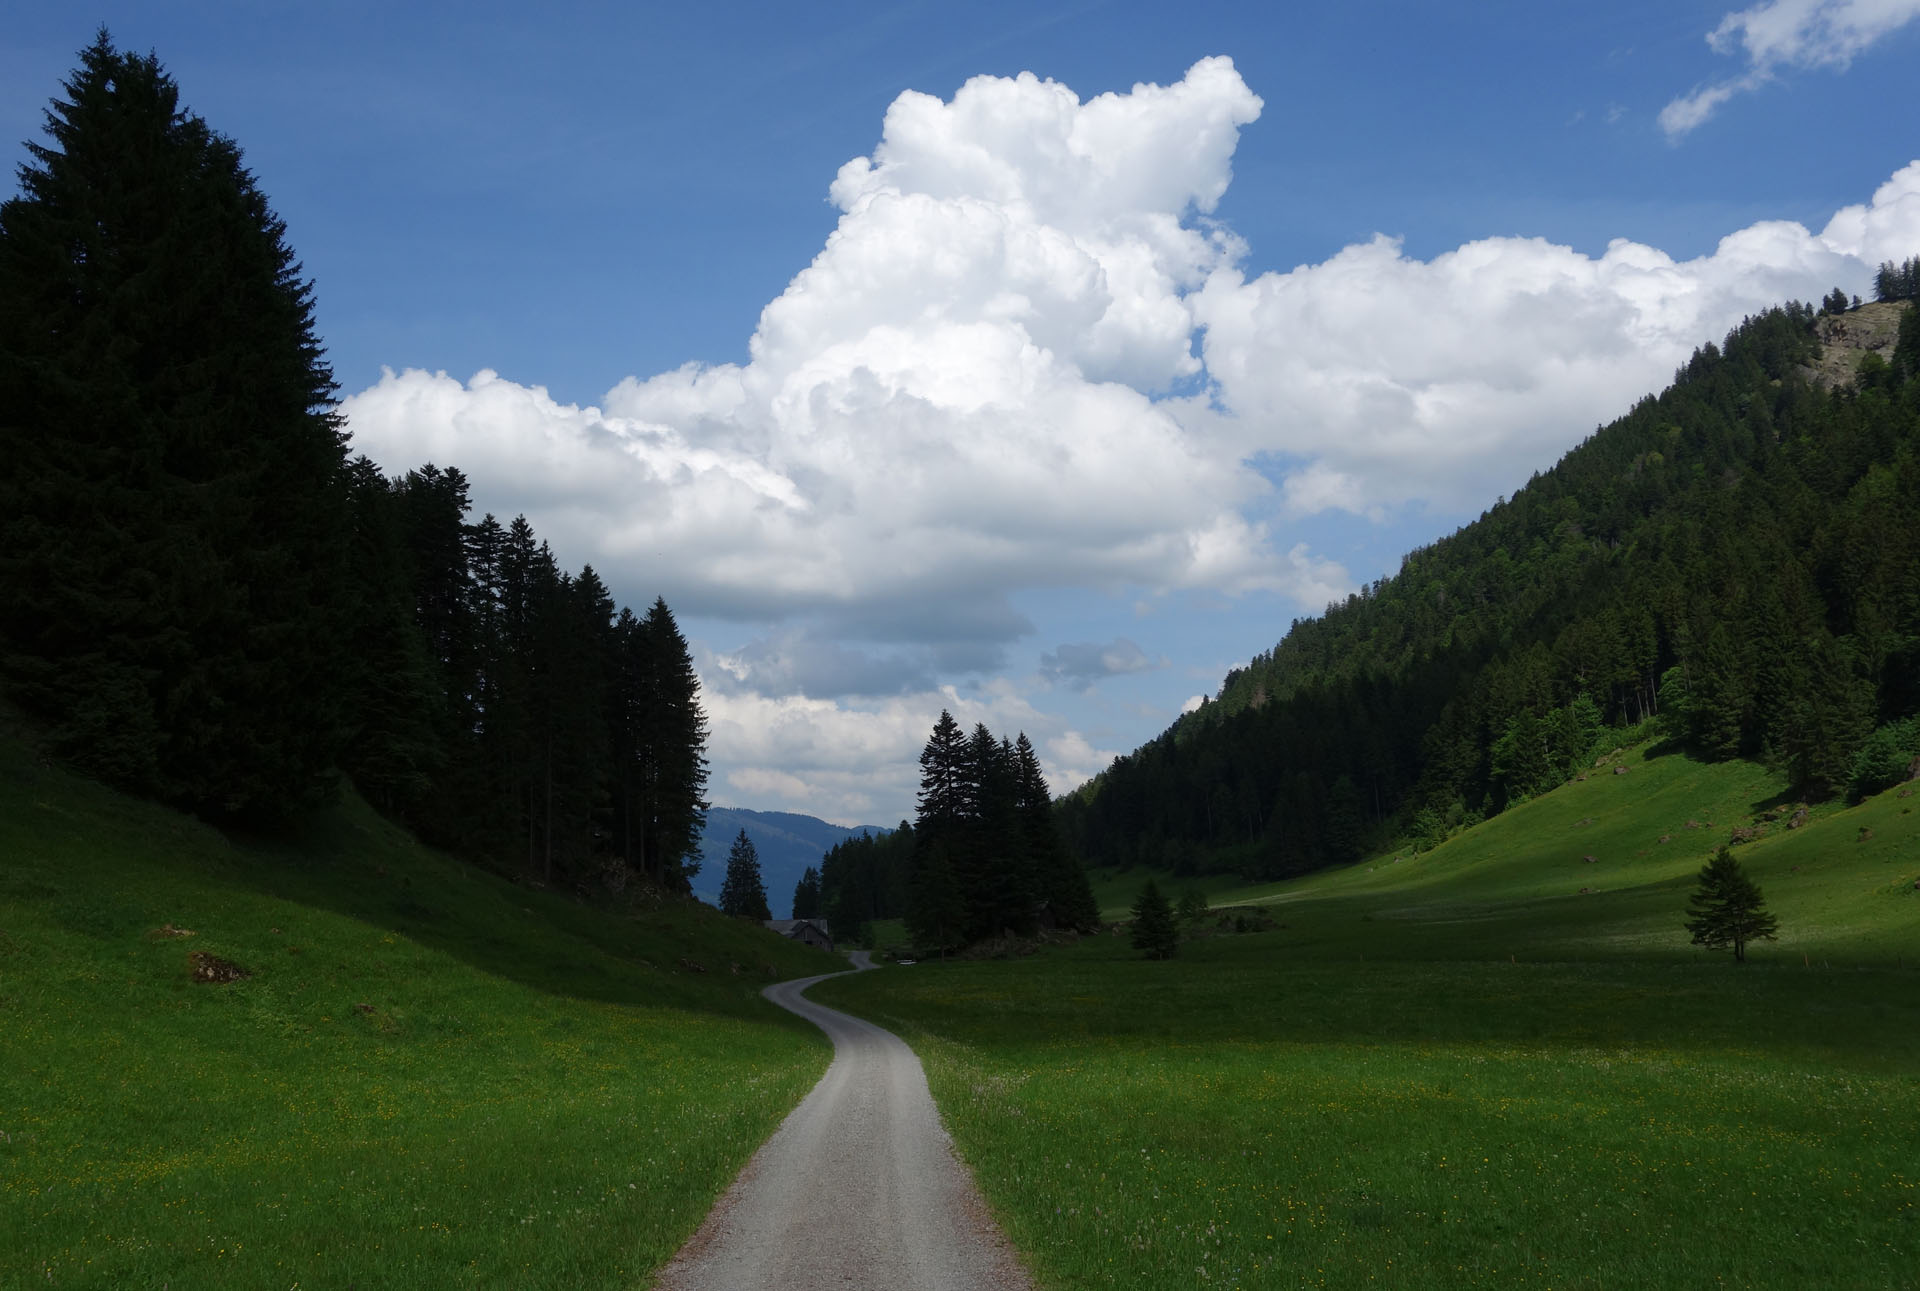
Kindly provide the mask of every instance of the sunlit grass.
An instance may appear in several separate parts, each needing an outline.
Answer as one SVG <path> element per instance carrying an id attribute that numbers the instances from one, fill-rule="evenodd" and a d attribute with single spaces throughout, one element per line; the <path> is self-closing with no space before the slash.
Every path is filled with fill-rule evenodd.
<path id="1" fill-rule="evenodd" d="M 766 980 L 833 969 L 832 960 L 697 907 L 615 919 L 428 854 L 357 804 L 313 826 L 302 843 L 236 842 L 193 822 L 39 768 L 10 743 L 0 748 L 0 1286 L 196 1287 L 635 1287 L 680 1245 L 743 1162 L 825 1068 L 829 1051 L 819 1035 L 757 999 Z M 191 949 L 231 958 L 253 974 L 228 986 L 194 985 L 186 961 Z M 190 939 L 150 935 L 166 925 L 194 930 Z"/>
<path id="2" fill-rule="evenodd" d="M 945 1120 L 998 1215 L 1047 1287 L 1915 1286 L 1920 1257 L 1920 935 L 1920 830 L 1897 792 L 1739 850 L 1781 918 L 1782 936 L 1743 967 L 1690 947 L 1679 924 L 1694 871 L 1734 821 L 1776 791 L 1754 768 L 1632 758 L 1630 773 L 1576 783 L 1417 858 L 1383 856 L 1341 872 L 1252 890 L 1216 883 L 1214 901 L 1263 901 L 1286 926 L 1271 933 L 1188 942 L 1173 963 L 1147 963 L 1112 935 L 1019 963 L 923 964 L 824 984 L 814 994 L 897 1027 L 922 1055 Z"/>

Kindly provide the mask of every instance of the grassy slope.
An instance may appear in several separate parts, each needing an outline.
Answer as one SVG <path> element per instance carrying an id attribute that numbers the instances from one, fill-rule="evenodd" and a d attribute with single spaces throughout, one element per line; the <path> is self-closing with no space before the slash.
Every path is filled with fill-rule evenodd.
<path id="1" fill-rule="evenodd" d="M 758 1000 L 765 981 L 833 969 L 838 962 L 695 906 L 675 906 L 631 920 L 501 882 L 424 849 L 355 801 L 313 823 L 297 841 L 243 840 L 40 766 L 11 734 L 0 730 L 0 1286 L 205 1287 L 634 1286 L 678 1246 L 749 1154 L 822 1071 L 830 1055 L 818 1033 Z M 223 987 L 191 984 L 187 954 L 209 950 L 252 969 L 252 978 Z M 167 923 L 198 933 L 183 940 L 150 935 Z"/>
<path id="2" fill-rule="evenodd" d="M 1699 957 L 1677 923 L 1699 868 L 1732 833 L 1778 800 L 1778 780 L 1750 763 L 1707 764 L 1635 750 L 1571 783 L 1463 833 L 1427 854 L 1402 852 L 1290 882 L 1246 887 L 1227 877 L 1195 881 L 1215 904 L 1263 904 L 1289 925 L 1285 953 L 1440 958 Z M 1759 842 L 1734 849 L 1781 920 L 1781 940 L 1754 952 L 1761 958 L 1816 956 L 1849 963 L 1920 962 L 1920 824 L 1920 792 L 1904 800 L 1897 789 L 1852 809 L 1826 804 L 1798 831 L 1785 827 L 1792 805 Z M 1103 874 L 1098 893 L 1108 918 L 1123 917 L 1147 872 Z M 1164 888 L 1177 893 L 1189 882 L 1159 875 Z"/>
<path id="3" fill-rule="evenodd" d="M 1782 937 L 1742 968 L 1689 946 L 1679 924 L 1692 876 L 1706 855 L 1777 790 L 1760 770 L 1634 754 L 1623 776 L 1604 772 L 1525 805 L 1417 859 L 1384 856 L 1337 873 L 1215 897 L 1267 902 L 1286 926 L 1277 932 L 1190 942 L 1173 964 L 1145 964 L 1113 936 L 1026 963 L 928 964 L 826 984 L 815 993 L 900 1027 L 922 1053 L 949 1127 L 1018 1244 L 1049 1287 L 1675 1285 L 1914 1287 L 1920 1277 L 1920 997 L 1920 798 L 1891 794 L 1738 850 L 1781 919 Z M 1104 899 L 1124 906 L 1143 874 L 1111 882 Z"/>

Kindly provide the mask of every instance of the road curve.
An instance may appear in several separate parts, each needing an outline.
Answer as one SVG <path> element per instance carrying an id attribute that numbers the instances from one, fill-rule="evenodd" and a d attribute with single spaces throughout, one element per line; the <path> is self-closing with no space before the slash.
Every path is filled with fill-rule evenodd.
<path id="1" fill-rule="evenodd" d="M 880 1027 L 803 999 L 803 992 L 823 976 L 774 984 L 763 995 L 821 1027 L 834 1043 L 835 1057 L 826 1075 L 752 1159 L 693 1238 L 661 1273 L 656 1291 L 1026 1291 L 1030 1281 L 985 1209 L 970 1177 L 953 1155 L 916 1056 L 900 1039 Z M 853 953 L 856 971 L 873 967 L 866 952 Z"/>

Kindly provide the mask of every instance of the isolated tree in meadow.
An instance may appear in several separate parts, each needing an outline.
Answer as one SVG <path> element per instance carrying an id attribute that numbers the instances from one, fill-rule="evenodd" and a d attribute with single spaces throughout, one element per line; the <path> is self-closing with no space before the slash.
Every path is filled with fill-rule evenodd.
<path id="1" fill-rule="evenodd" d="M 1144 951 L 1149 959 L 1171 959 L 1178 949 L 1179 931 L 1173 909 L 1155 881 L 1150 878 L 1140 892 L 1132 908 L 1132 946 Z"/>
<path id="2" fill-rule="evenodd" d="M 764 921 L 771 917 L 755 847 L 742 828 L 731 847 L 727 859 L 726 872 L 720 894 L 720 910 L 733 916 Z"/>
<path id="3" fill-rule="evenodd" d="M 1766 911 L 1760 888 L 1751 880 L 1726 846 L 1722 846 L 1711 861 L 1699 871 L 1698 886 L 1689 901 L 1689 916 L 1685 925 L 1693 943 L 1712 950 L 1732 946 L 1737 962 L 1744 962 L 1746 943 L 1755 940 L 1774 940 L 1777 924 L 1773 916 Z"/>

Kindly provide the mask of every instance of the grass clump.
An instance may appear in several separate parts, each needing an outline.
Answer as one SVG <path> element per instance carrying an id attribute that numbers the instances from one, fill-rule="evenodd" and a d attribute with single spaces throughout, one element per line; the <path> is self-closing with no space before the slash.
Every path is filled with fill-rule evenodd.
<path id="1" fill-rule="evenodd" d="M 817 1033 L 757 998 L 767 980 L 834 969 L 836 961 L 702 908 L 677 904 L 618 918 L 501 881 L 427 851 L 356 802 L 309 824 L 298 841 L 231 838 L 181 815 L 115 795 L 40 765 L 15 741 L 0 741 L 0 1261 L 0 1285 L 409 1288 L 423 1286 L 634 1287 L 678 1247 L 750 1154 L 824 1069 L 830 1053 Z M 216 961 L 238 970 L 196 983 L 196 967 Z"/>

